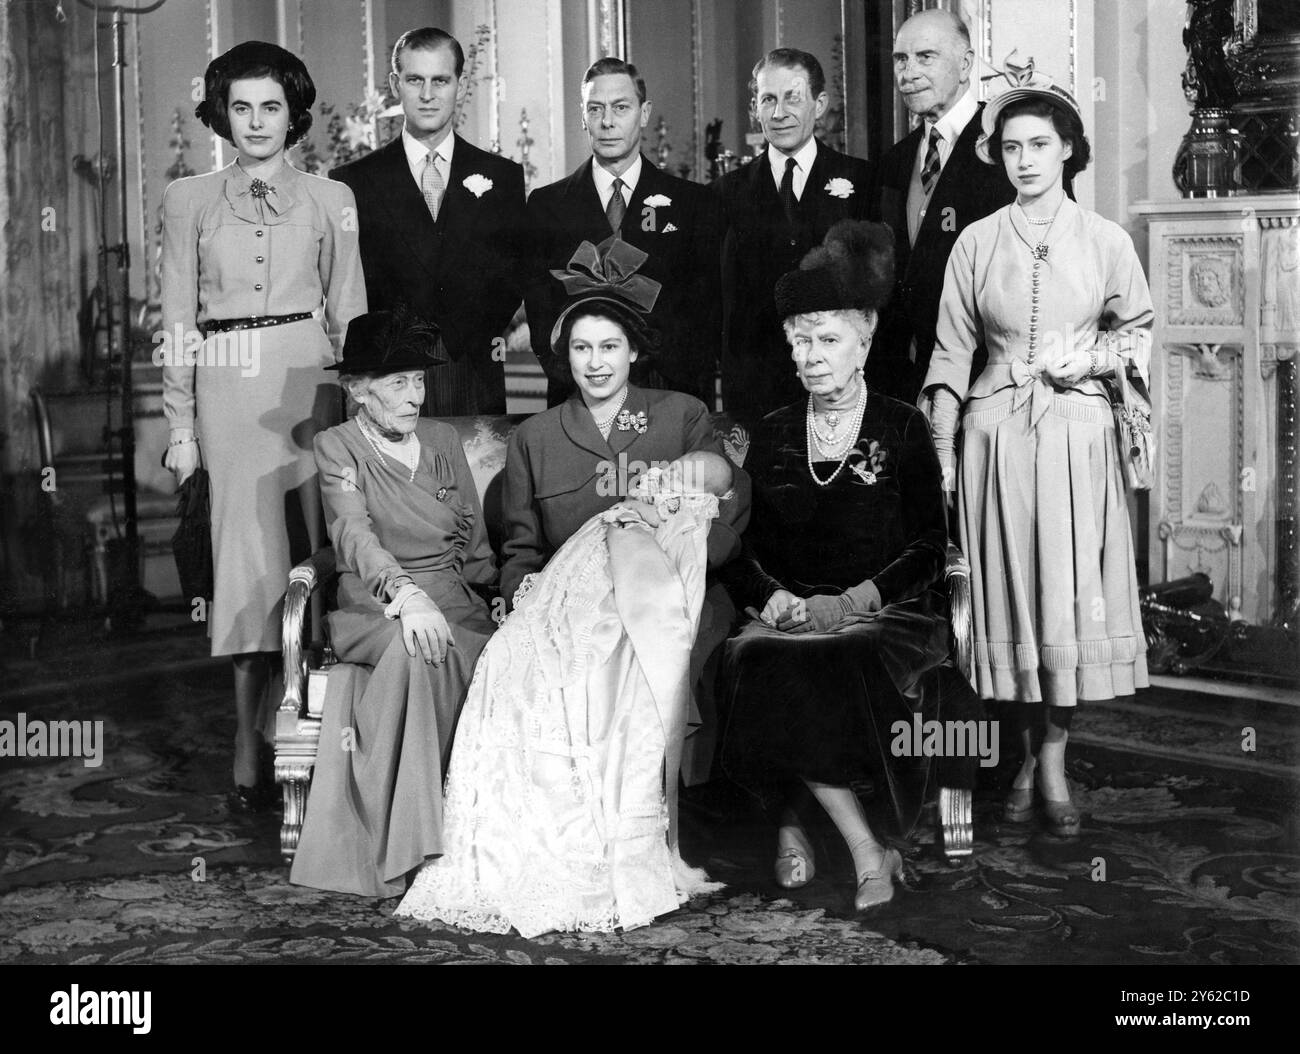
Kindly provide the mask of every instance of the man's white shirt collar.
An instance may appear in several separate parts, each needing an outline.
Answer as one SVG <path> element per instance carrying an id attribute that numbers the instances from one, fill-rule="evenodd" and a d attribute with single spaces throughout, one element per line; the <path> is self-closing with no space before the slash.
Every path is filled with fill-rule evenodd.
<path id="1" fill-rule="evenodd" d="M 925 122 L 919 154 L 923 160 L 927 148 L 931 128 L 937 128 L 941 139 L 939 146 L 941 165 L 945 165 L 953 147 L 970 120 L 974 117 L 978 107 L 974 94 L 968 90 L 937 122 Z"/>
<path id="2" fill-rule="evenodd" d="M 796 198 L 802 198 L 802 191 L 817 155 L 817 141 L 814 135 L 793 156 L 796 166 L 792 181 Z M 769 143 L 767 150 L 769 164 L 778 190 L 784 177 L 787 156 Z"/>
<path id="3" fill-rule="evenodd" d="M 436 152 L 442 160 L 439 167 L 446 179 L 449 175 L 455 143 L 455 132 L 449 132 L 433 151 L 419 141 L 403 128 L 401 136 L 403 146 L 410 170 L 419 186 L 426 158 L 432 152 Z"/>
<path id="4" fill-rule="evenodd" d="M 624 173 L 616 177 L 606 169 L 593 157 L 592 166 L 593 179 L 602 207 L 607 207 L 613 191 L 613 183 L 615 178 L 621 179 L 626 189 L 625 203 L 629 202 L 639 180 L 642 169 L 642 157 L 639 152 L 633 162 Z"/>

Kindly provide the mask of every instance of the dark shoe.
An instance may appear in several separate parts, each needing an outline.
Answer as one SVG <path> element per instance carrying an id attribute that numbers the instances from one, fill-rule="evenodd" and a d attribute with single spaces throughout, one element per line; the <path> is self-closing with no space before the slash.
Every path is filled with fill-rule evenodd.
<path id="1" fill-rule="evenodd" d="M 888 902 L 894 897 L 894 881 L 902 879 L 902 858 L 898 850 L 890 848 L 885 851 L 881 865 L 877 870 L 865 872 L 859 876 L 859 883 L 855 898 L 855 909 L 860 912 Z"/>
<path id="2" fill-rule="evenodd" d="M 1033 787 L 1019 789 L 1013 789 L 1004 801 L 1003 820 L 1010 823 L 1026 823 L 1032 818 L 1034 811 L 1034 792 Z"/>
<path id="3" fill-rule="evenodd" d="M 261 813 L 269 811 L 277 805 L 280 796 L 275 785 L 263 782 L 253 787 L 237 785 L 227 797 L 227 803 L 231 811 L 246 814 Z"/>
<path id="4" fill-rule="evenodd" d="M 1081 817 L 1077 808 L 1068 800 L 1063 802 L 1044 800 L 1043 804 L 1047 819 L 1048 830 L 1053 834 L 1063 837 L 1072 837 L 1079 835 L 1081 824 Z"/>

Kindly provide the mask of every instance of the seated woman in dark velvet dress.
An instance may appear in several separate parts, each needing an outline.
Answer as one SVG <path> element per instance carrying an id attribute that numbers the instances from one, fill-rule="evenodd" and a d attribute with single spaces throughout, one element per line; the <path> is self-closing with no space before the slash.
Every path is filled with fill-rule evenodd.
<path id="1" fill-rule="evenodd" d="M 889 753 L 890 727 L 896 719 L 911 721 L 920 675 L 945 660 L 948 636 L 941 605 L 928 592 L 944 569 L 947 535 L 939 465 L 925 419 L 917 409 L 867 390 L 862 373 L 880 306 L 892 285 L 892 240 L 883 225 L 843 221 L 775 289 L 796 369 L 810 398 L 769 414 L 756 430 L 746 464 L 753 486 L 752 514 L 742 556 L 725 570 L 734 601 L 753 616 L 728 646 L 724 674 L 730 713 L 721 760 L 727 774 L 781 810 L 775 876 L 786 889 L 805 885 L 814 872 L 813 850 L 799 812 L 810 806 L 807 790 L 828 813 L 853 854 L 859 910 L 890 900 L 902 857 L 874 834 L 850 783 L 872 777 L 889 791 L 902 828 L 911 829 L 921 800 L 896 784 L 897 768 Z"/>

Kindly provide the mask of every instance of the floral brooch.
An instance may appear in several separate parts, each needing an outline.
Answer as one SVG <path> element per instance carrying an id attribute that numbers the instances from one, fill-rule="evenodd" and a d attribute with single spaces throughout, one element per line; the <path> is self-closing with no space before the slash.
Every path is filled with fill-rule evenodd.
<path id="1" fill-rule="evenodd" d="M 478 198 L 481 198 L 483 194 L 492 189 L 494 185 L 492 180 L 481 174 L 476 173 L 470 175 L 463 180 L 463 186 Z"/>
<path id="2" fill-rule="evenodd" d="M 887 450 L 881 448 L 878 441 L 872 439 L 868 444 L 864 455 L 860 442 L 858 448 L 852 451 L 847 462 L 851 472 L 866 485 L 874 485 L 884 470 L 888 454 Z"/>
<path id="3" fill-rule="evenodd" d="M 849 179 L 839 177 L 830 179 L 823 190 L 835 198 L 846 199 L 852 195 L 855 191 L 854 184 Z"/>
<path id="4" fill-rule="evenodd" d="M 635 430 L 639 435 L 646 432 L 648 425 L 647 415 L 644 410 L 633 413 L 625 409 L 620 411 L 616 418 L 616 426 L 619 431 Z"/>

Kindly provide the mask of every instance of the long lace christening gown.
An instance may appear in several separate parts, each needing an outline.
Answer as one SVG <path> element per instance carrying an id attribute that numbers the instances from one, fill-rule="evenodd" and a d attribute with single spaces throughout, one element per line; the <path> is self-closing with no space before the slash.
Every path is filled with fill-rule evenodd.
<path id="1" fill-rule="evenodd" d="M 659 496 L 659 525 L 652 527 L 630 506 L 618 506 L 589 520 L 522 589 L 514 610 L 482 653 L 458 727 L 445 795 L 444 855 L 424 865 L 396 913 L 486 932 L 517 930 L 526 938 L 553 930 L 609 931 L 639 927 L 678 907 L 690 894 L 720 888 L 683 863 L 676 847 L 675 788 L 689 700 L 689 658 L 704 595 L 708 525 L 717 514 L 717 499 L 709 495 Z"/>

